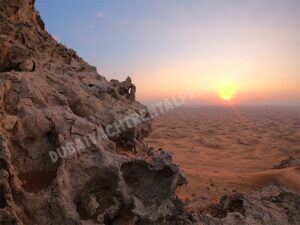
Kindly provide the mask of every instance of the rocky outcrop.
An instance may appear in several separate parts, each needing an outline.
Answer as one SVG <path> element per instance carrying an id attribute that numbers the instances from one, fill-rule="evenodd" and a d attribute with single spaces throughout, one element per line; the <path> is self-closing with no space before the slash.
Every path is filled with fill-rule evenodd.
<path id="1" fill-rule="evenodd" d="M 182 204 L 175 195 L 176 187 L 187 182 L 167 152 L 150 150 L 141 140 L 151 132 L 151 116 L 147 108 L 135 100 L 136 88 L 129 77 L 123 83 L 115 80 L 110 81 L 98 74 L 95 68 L 89 65 L 72 50 L 56 42 L 45 30 L 44 24 L 34 6 L 34 0 L 0 0 L 0 114 L 1 118 L 0 137 L 1 144 L 0 155 L 0 224 L 44 224 L 85 225 L 92 224 L 153 224 L 160 221 L 182 221 Z M 127 150 L 118 151 L 118 145 L 126 146 Z"/>
<path id="2" fill-rule="evenodd" d="M 262 189 L 250 194 L 235 194 L 231 196 L 224 196 L 221 200 L 219 204 L 211 204 L 208 208 L 197 215 L 194 215 L 193 222 L 200 225 L 254 225 L 258 224 L 265 225 L 295 225 L 299 224 L 300 218 L 300 195 L 281 186 L 270 184 Z"/>
<path id="3" fill-rule="evenodd" d="M 300 158 L 290 157 L 289 158 L 281 161 L 278 165 L 274 165 L 273 168 L 274 169 L 282 169 L 286 168 L 295 167 L 300 168 Z"/>

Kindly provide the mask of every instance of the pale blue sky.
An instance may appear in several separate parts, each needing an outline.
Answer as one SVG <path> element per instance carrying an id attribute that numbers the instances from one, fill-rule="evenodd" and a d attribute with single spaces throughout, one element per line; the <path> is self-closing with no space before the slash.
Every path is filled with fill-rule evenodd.
<path id="1" fill-rule="evenodd" d="M 260 77 L 266 75 L 271 82 L 279 82 L 271 89 L 279 95 L 288 88 L 293 90 L 281 101 L 290 99 L 294 101 L 297 94 L 295 84 L 300 84 L 299 52 L 300 40 L 300 0 L 294 0 L 37 0 L 37 7 L 46 24 L 47 30 L 61 42 L 74 49 L 91 64 L 97 66 L 99 72 L 109 78 L 123 79 L 130 74 L 142 89 L 139 93 L 149 99 L 147 87 L 151 81 L 155 86 L 162 76 L 163 82 L 169 81 L 188 86 L 189 82 L 181 80 L 183 76 L 192 82 L 197 82 L 208 85 L 219 79 L 224 79 L 224 73 L 229 71 L 236 70 L 245 65 L 250 68 L 242 83 L 268 82 Z M 164 96 L 174 94 L 175 90 L 180 89 L 179 84 L 174 88 L 162 85 L 163 90 L 157 91 Z M 286 88 L 275 90 L 283 81 Z M 254 88 L 248 87 L 249 93 Z"/>

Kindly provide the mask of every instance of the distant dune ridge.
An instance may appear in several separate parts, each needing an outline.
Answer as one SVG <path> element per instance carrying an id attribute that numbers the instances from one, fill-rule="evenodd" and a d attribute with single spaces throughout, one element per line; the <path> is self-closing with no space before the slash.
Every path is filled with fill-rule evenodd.
<path id="1" fill-rule="evenodd" d="M 174 153 L 174 159 L 185 173 L 189 181 L 187 185 L 179 188 L 177 194 L 187 202 L 187 210 L 191 213 L 201 212 L 200 218 L 207 220 L 203 224 L 226 224 L 297 224 L 295 218 L 299 221 L 300 163 L 300 112 L 298 107 L 250 107 L 208 106 L 194 107 L 190 106 L 177 109 L 156 119 L 153 124 L 153 133 L 146 140 L 147 144 L 157 147 L 161 147 Z M 264 213 L 272 213 L 264 211 L 264 207 L 274 203 L 269 202 L 270 199 L 282 199 L 277 196 L 289 195 L 285 192 L 291 192 L 294 200 L 281 200 L 287 202 L 277 207 L 283 207 L 289 203 L 295 207 L 293 212 L 286 209 L 285 219 L 279 218 L 268 218 L 263 219 L 263 215 L 258 215 L 260 211 Z M 235 201 L 237 195 L 242 199 L 244 206 L 238 209 L 226 209 L 226 202 Z M 233 223 L 226 215 L 232 210 L 236 214 L 243 208 L 242 218 Z M 214 223 L 208 223 L 209 219 L 203 216 L 207 212 L 222 218 L 214 219 Z M 256 223 L 252 220 L 246 221 L 247 216 L 252 213 L 257 219 Z M 257 212 L 245 209 L 248 207 L 256 208 Z M 217 204 L 225 194 L 226 200 L 221 200 L 221 204 Z M 215 204 L 213 208 L 207 207 L 211 202 Z M 262 197 L 269 192 L 268 200 Z M 262 205 L 255 205 L 258 200 Z M 243 195 L 236 194 L 241 191 Z M 282 211 L 278 208 L 273 212 L 277 211 Z M 286 187 L 281 189 L 281 185 Z"/>
<path id="2" fill-rule="evenodd" d="M 73 51 L 60 44 L 45 30 L 45 26 L 34 6 L 34 0 L 0 0 L 0 133 L 0 225 L 82 225 L 103 224 L 122 225 L 205 224 L 209 225 L 230 224 L 296 224 L 300 221 L 299 168 L 297 154 L 299 154 L 299 119 L 296 126 L 294 120 L 287 116 L 286 126 L 273 119 L 250 123 L 232 120 L 231 114 L 213 115 L 209 112 L 196 113 L 196 118 L 203 118 L 201 122 L 187 114 L 182 117 L 163 117 L 155 122 L 156 131 L 145 141 L 152 131 L 151 124 L 152 118 L 147 108 L 135 100 L 136 87 L 129 78 L 122 82 L 115 80 L 110 81 L 98 74 L 95 68 L 89 65 Z M 284 150 L 280 147 L 289 147 L 289 154 L 295 157 L 283 162 L 271 171 L 272 164 L 281 160 Z M 176 163 L 172 162 L 172 154 L 162 149 L 171 150 L 190 180 L 190 185 Z M 269 141 L 275 138 L 282 140 L 282 146 L 276 146 L 276 153 L 267 161 L 270 151 L 277 144 Z M 243 194 L 229 191 L 233 186 Z M 225 123 L 227 116 L 231 118 L 229 126 Z M 244 146 L 241 151 L 237 146 Z M 258 160 L 261 155 L 264 160 Z M 252 165 L 245 163 L 256 162 Z M 253 193 L 254 185 L 257 190 Z"/>

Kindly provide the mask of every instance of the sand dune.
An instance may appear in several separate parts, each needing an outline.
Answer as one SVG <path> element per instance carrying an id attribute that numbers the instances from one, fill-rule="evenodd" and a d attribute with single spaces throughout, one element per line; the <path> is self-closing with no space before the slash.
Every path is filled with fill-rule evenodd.
<path id="1" fill-rule="evenodd" d="M 222 195 L 236 191 L 243 192 L 249 192 L 270 183 L 281 184 L 300 193 L 300 170 L 296 168 L 288 168 L 277 170 L 271 170 L 273 165 L 290 156 L 300 156 L 300 109 L 295 107 L 286 108 L 274 107 L 242 107 L 238 108 L 224 107 L 191 107 L 177 109 L 156 119 L 153 124 L 155 132 L 147 139 L 148 145 L 156 147 L 163 146 L 163 148 L 174 153 L 174 159 L 181 167 L 189 179 L 189 184 L 179 189 L 178 195 L 187 200 L 199 199 L 217 202 Z"/>
<path id="2" fill-rule="evenodd" d="M 245 175 L 245 180 L 251 184 L 253 184 L 253 186 L 262 187 L 270 183 L 274 183 L 282 185 L 287 187 L 295 191 L 300 193 L 300 173 L 299 168 L 289 168 L 277 170 L 269 170 L 261 172 L 254 173 L 250 173 Z"/>

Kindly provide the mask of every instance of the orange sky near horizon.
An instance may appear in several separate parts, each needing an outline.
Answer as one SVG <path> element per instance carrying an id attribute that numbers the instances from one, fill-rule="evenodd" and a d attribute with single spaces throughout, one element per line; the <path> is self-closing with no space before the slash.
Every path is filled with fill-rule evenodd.
<path id="1" fill-rule="evenodd" d="M 237 104 L 300 104 L 300 0 L 184 0 L 175 0 L 169 1 L 153 0 L 149 1 L 133 0 L 95 1 L 91 0 L 70 2 L 66 0 L 38 0 L 37 5 L 46 24 L 47 30 L 61 42 L 71 48 L 76 49 L 80 55 L 92 65 L 96 66 L 99 73 L 110 79 L 125 80 L 129 75 L 137 87 L 137 99 L 143 103 L 160 101 L 165 98 L 175 97 L 185 91 L 197 90 L 202 94 L 192 103 L 209 104 L 222 104 L 228 99 Z M 64 9 L 68 7 L 68 14 Z"/>
<path id="2" fill-rule="evenodd" d="M 297 67 L 293 69 L 285 68 L 278 64 L 270 68 L 255 67 L 248 64 L 238 64 L 235 66 L 222 65 L 222 63 L 207 65 L 197 65 L 190 63 L 183 65 L 179 63 L 162 69 L 151 75 L 145 76 L 140 80 L 138 76 L 134 81 L 137 86 L 137 98 L 143 102 L 150 102 L 159 101 L 164 98 L 170 98 L 175 97 L 186 91 L 196 91 L 202 93 L 191 103 L 210 104 L 220 104 L 224 103 L 226 93 L 230 93 L 232 102 L 239 104 L 261 104 L 265 103 L 272 104 L 300 104 L 300 71 Z"/>

